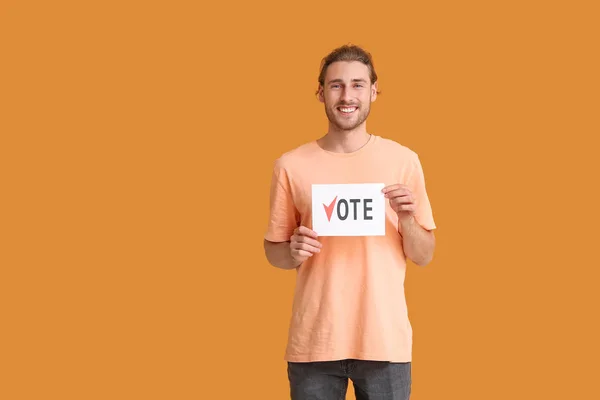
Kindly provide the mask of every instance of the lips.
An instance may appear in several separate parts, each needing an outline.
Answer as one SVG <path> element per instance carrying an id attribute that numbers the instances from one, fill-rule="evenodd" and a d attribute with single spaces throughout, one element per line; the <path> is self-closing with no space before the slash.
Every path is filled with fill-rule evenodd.
<path id="1" fill-rule="evenodd" d="M 357 106 L 340 106 L 336 108 L 339 112 L 345 115 L 350 115 L 355 112 L 358 108 Z"/>

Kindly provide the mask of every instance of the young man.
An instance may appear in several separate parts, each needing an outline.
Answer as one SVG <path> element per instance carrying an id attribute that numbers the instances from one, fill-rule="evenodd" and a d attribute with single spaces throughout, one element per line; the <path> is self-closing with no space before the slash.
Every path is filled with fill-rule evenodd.
<path id="1" fill-rule="evenodd" d="M 297 279 L 285 358 L 287 365 L 292 400 L 318 399 L 337 400 L 345 398 L 349 378 L 353 383 L 357 399 L 409 400 L 411 389 L 412 328 L 409 321 L 404 293 L 406 258 L 423 267 L 432 260 L 435 244 L 435 225 L 419 158 L 415 152 L 396 142 L 367 132 L 366 123 L 371 104 L 378 95 L 377 77 L 370 54 L 356 46 L 341 46 L 323 59 L 317 94 L 324 107 L 329 123 L 328 131 L 324 136 L 285 153 L 275 161 L 270 192 L 270 216 L 264 242 L 266 257 L 271 265 L 284 269 L 295 270 Z M 312 213 L 328 211 L 331 219 L 333 203 L 312 209 L 312 184 L 354 184 L 358 183 L 383 183 L 385 231 L 383 235 L 342 236 L 320 236 L 312 228 Z"/>

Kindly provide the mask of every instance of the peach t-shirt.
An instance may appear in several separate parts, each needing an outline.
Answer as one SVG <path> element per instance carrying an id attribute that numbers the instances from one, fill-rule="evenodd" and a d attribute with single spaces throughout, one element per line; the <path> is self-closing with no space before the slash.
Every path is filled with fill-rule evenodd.
<path id="1" fill-rule="evenodd" d="M 386 199 L 386 236 L 318 237 L 323 246 L 320 253 L 314 255 L 296 269 L 296 281 L 285 360 L 295 362 L 329 361 L 351 358 L 356 359 L 407 362 L 412 360 L 412 329 L 408 316 L 404 290 L 406 261 L 398 228 L 398 218 Z M 278 158 L 274 164 L 270 195 L 270 216 L 265 239 L 274 242 L 288 241 L 299 224 L 311 228 L 311 184 L 366 183 L 407 184 L 417 197 L 416 220 L 426 229 L 436 229 L 430 204 L 426 191 L 423 171 L 418 155 L 407 147 L 381 136 L 371 135 L 366 145 L 351 153 L 335 153 L 324 150 L 314 141 L 302 145 Z"/>

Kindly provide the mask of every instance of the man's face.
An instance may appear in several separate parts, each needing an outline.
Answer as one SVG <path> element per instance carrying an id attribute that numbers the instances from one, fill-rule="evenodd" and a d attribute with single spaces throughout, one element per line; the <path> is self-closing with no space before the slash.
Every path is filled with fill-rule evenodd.
<path id="1" fill-rule="evenodd" d="M 324 103 L 326 114 L 330 122 L 340 130 L 350 130 L 354 129 L 363 123 L 368 117 L 370 110 L 370 103 L 376 99 L 377 93 L 377 85 L 371 85 L 368 67 L 362 63 L 357 61 L 346 62 L 346 60 L 329 64 L 325 78 L 324 84 L 319 93 L 319 99 Z"/>

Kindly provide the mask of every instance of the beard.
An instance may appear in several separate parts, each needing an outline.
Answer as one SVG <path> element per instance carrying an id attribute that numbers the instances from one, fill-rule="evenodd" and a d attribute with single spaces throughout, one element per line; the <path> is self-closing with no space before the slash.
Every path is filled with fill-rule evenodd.
<path id="1" fill-rule="evenodd" d="M 341 131 L 351 131 L 365 122 L 370 112 L 370 103 L 364 106 L 360 103 L 339 103 L 330 108 L 325 102 L 325 110 L 327 117 L 331 124 Z M 358 108 L 350 115 L 346 116 L 337 109 L 342 106 L 353 106 Z"/>

